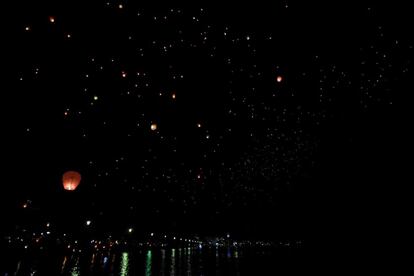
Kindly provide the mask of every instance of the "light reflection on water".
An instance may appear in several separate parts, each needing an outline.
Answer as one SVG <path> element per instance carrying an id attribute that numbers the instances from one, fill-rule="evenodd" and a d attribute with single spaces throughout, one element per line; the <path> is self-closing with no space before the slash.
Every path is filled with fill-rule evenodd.
<path id="1" fill-rule="evenodd" d="M 170 260 L 171 260 L 170 272 L 170 276 L 174 276 L 175 274 L 175 249 L 172 249 L 171 252 L 171 256 Z M 181 249 L 182 248 L 178 249 L 181 250 Z"/>
<path id="2" fill-rule="evenodd" d="M 186 259 L 186 267 L 187 265 L 186 275 L 191 275 L 192 268 L 191 263 L 191 254 L 189 254 L 191 253 L 187 254 Z"/>
<path id="3" fill-rule="evenodd" d="M 165 276 L 165 269 L 166 255 L 166 251 L 165 249 L 161 249 L 161 261 L 160 276 Z"/>
<path id="4" fill-rule="evenodd" d="M 129 262 L 129 257 L 127 252 L 123 252 L 121 256 L 120 271 L 120 276 L 128 276 Z"/>
<path id="5" fill-rule="evenodd" d="M 75 262 L 70 272 L 70 275 L 73 276 L 79 276 L 80 274 L 79 259 L 79 257 L 76 257 Z"/>
<path id="6" fill-rule="evenodd" d="M 152 251 L 150 250 L 148 250 L 146 257 L 145 274 L 145 276 L 151 276 L 152 274 Z"/>
<path id="7" fill-rule="evenodd" d="M 80 276 L 96 275 L 127 276 L 137 275 L 152 276 L 160 276 L 223 275 L 230 276 L 253 275 L 264 275 L 258 271 L 270 268 L 275 271 L 268 275 L 277 275 L 282 264 L 289 263 L 290 254 L 278 253 L 275 255 L 271 253 L 263 255 L 262 250 L 253 252 L 246 255 L 246 251 L 241 249 L 233 248 L 207 248 L 197 247 L 191 248 L 157 248 L 127 252 L 89 253 L 75 253 L 65 256 L 55 256 L 57 261 L 54 269 L 51 260 L 37 259 L 37 256 L 27 256 L 13 264 L 14 270 L 5 275 L 57 275 Z"/>
<path id="8" fill-rule="evenodd" d="M 65 269 L 65 268 L 68 258 L 69 257 L 65 256 L 64 257 L 61 268 L 61 273 L 63 273 Z"/>

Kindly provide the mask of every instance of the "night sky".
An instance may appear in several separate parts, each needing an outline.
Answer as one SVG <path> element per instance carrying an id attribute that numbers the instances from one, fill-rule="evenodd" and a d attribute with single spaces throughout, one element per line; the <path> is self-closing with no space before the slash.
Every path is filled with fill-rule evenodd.
<path id="1" fill-rule="evenodd" d="M 145 231 L 184 231 L 202 233 L 223 233 L 228 231 L 242 234 L 305 237 L 315 229 L 335 227 L 326 221 L 369 221 L 381 213 L 380 200 L 394 187 L 392 169 L 395 159 L 396 97 L 409 91 L 409 75 L 413 60 L 413 31 L 408 7 L 370 6 L 361 4 L 323 5 L 279 1 L 272 6 L 254 7 L 246 6 L 214 8 L 142 8 L 129 1 L 95 1 L 91 4 L 56 1 L 55 5 L 22 2 L 10 10 L 6 33 L 2 40 L 6 48 L 2 53 L 7 72 L 2 88 L 2 108 L 6 122 L 2 130 L 5 179 L 2 184 L 1 200 L 2 214 L 9 229 L 28 220 L 35 224 L 51 221 L 63 228 L 79 226 L 90 219 L 98 232 L 122 232 L 130 226 Z M 81 172 L 82 180 L 76 192 L 65 191 L 62 186 L 62 174 L 70 169 Z"/>

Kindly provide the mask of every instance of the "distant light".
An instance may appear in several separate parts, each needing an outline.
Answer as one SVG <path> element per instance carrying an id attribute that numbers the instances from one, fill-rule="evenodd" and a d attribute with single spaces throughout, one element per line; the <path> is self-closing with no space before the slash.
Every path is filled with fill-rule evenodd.
<path id="1" fill-rule="evenodd" d="M 98 100 L 98 96 L 94 96 L 93 98 L 96 102 Z"/>
<path id="2" fill-rule="evenodd" d="M 25 202 L 22 207 L 25 208 L 29 207 L 28 206 L 27 202 L 26 204 Z"/>
<path id="3" fill-rule="evenodd" d="M 71 34 L 67 34 L 67 36 L 66 34 L 67 38 L 71 38 Z"/>
<path id="4" fill-rule="evenodd" d="M 52 16 L 49 17 L 49 22 L 51 23 L 55 23 L 55 18 Z"/>
<path id="5" fill-rule="evenodd" d="M 46 225 L 46 227 L 50 227 L 50 223 L 48 222 Z"/>
<path id="6" fill-rule="evenodd" d="M 154 235 L 154 233 L 151 233 L 150 236 L 153 237 Z"/>
<path id="7" fill-rule="evenodd" d="M 176 240 L 176 237 L 173 237 L 173 240 Z"/>
<path id="8" fill-rule="evenodd" d="M 123 78 L 126 78 L 127 74 L 124 70 L 123 72 L 122 70 L 121 75 Z"/>
<path id="9" fill-rule="evenodd" d="M 172 99 L 176 99 L 176 94 L 174 92 L 172 95 Z"/>
<path id="10" fill-rule="evenodd" d="M 227 238 L 230 238 L 230 234 L 227 234 Z"/>
<path id="11" fill-rule="evenodd" d="M 150 129 L 151 127 L 152 132 L 153 131 L 157 130 L 157 124 L 153 123 L 152 122 Z"/>
<path id="12" fill-rule="evenodd" d="M 201 128 L 201 123 L 198 123 L 197 126 L 199 128 Z"/>
<path id="13" fill-rule="evenodd" d="M 123 9 L 123 5 L 121 4 L 119 4 L 118 8 L 121 9 Z"/>
<path id="14" fill-rule="evenodd" d="M 51 235 L 49 234 L 52 232 L 48 231 L 46 233 L 47 235 Z"/>
<path id="15" fill-rule="evenodd" d="M 277 76 L 276 81 L 279 83 L 281 83 L 283 79 L 282 76 Z"/>
<path id="16" fill-rule="evenodd" d="M 25 31 L 30 31 L 31 30 L 30 26 L 26 26 L 25 29 Z"/>
<path id="17" fill-rule="evenodd" d="M 87 220 L 86 223 L 87 226 L 90 226 L 91 225 L 91 221 L 89 220 Z"/>
<path id="18" fill-rule="evenodd" d="M 133 228 L 129 228 L 128 231 L 130 233 L 134 232 L 133 231 Z"/>

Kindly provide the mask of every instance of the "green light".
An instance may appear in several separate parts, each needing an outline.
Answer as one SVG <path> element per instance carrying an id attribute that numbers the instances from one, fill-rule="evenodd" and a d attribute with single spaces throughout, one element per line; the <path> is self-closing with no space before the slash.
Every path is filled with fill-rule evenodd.
<path id="1" fill-rule="evenodd" d="M 152 253 L 150 249 L 147 253 L 146 262 L 146 266 L 145 275 L 147 276 L 151 276 L 152 264 Z"/>
<path id="2" fill-rule="evenodd" d="M 71 276 L 79 276 L 80 272 L 79 263 L 79 259 L 77 259 L 74 265 L 71 270 Z"/>
<path id="3" fill-rule="evenodd" d="M 121 267 L 120 276 L 126 276 L 128 275 L 129 265 L 129 257 L 127 252 L 123 252 L 125 253 L 122 253 L 121 262 Z"/>

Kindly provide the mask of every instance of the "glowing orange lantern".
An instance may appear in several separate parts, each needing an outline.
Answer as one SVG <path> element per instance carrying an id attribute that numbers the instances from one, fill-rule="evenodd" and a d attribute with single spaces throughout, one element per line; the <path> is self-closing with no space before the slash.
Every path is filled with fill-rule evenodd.
<path id="1" fill-rule="evenodd" d="M 283 79 L 282 76 L 277 76 L 276 80 L 278 83 L 282 82 Z"/>
<path id="2" fill-rule="evenodd" d="M 74 171 L 68 171 L 64 173 L 62 178 L 64 190 L 72 191 L 76 189 L 79 184 L 81 180 L 81 176 L 78 172 Z"/>

